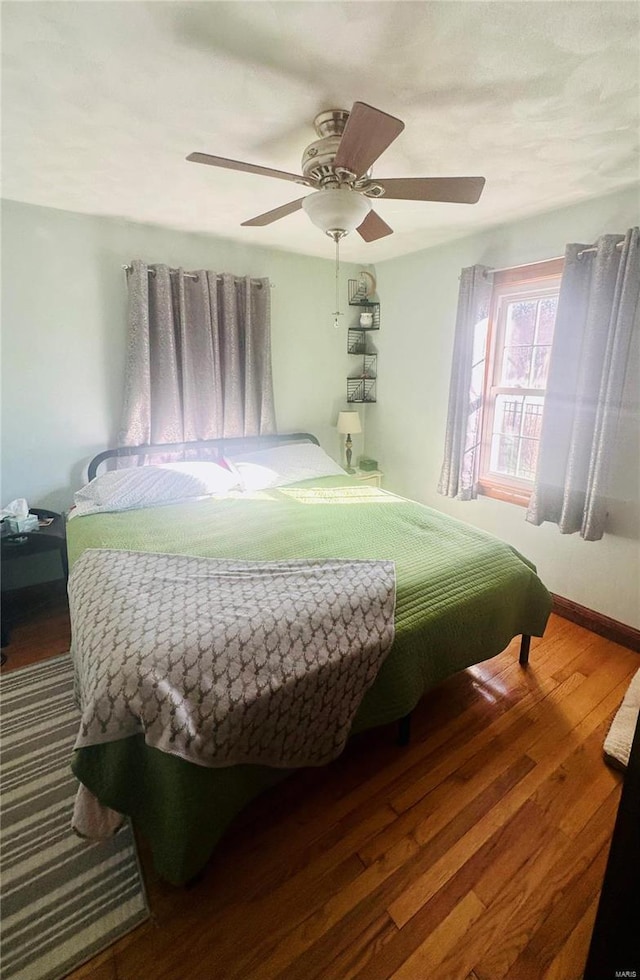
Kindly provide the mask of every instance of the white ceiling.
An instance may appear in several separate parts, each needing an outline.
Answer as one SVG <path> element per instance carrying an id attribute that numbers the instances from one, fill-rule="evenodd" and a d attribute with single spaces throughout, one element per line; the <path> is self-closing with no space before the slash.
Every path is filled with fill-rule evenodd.
<path id="1" fill-rule="evenodd" d="M 319 111 L 364 101 L 403 119 L 407 128 L 374 167 L 373 177 L 484 175 L 488 184 L 476 206 L 383 201 L 375 206 L 396 234 L 367 245 L 355 233 L 343 242 L 343 258 L 371 263 L 456 238 L 473 231 L 611 192 L 638 180 L 640 5 L 634 2 L 446 2 L 267 2 L 89 2 L 22 2 L 2 2 L 3 134 L 3 197 L 19 201 L 209 233 L 245 242 L 329 257 L 334 247 L 301 211 L 265 228 L 241 228 L 242 221 L 301 196 L 297 184 L 186 163 L 190 151 L 201 151 L 299 173 L 302 149 L 316 137 L 311 121 Z"/>

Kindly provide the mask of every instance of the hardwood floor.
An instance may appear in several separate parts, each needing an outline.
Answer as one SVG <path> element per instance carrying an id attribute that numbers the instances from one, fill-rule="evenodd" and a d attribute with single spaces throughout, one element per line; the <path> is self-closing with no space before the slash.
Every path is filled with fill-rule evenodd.
<path id="1" fill-rule="evenodd" d="M 342 757 L 325 769 L 301 771 L 253 803 L 241 816 L 215 852 L 202 880 L 189 889 L 176 889 L 157 879 L 143 840 L 140 849 L 153 919 L 72 974 L 72 980 L 265 980 L 387 980 L 578 980 L 582 975 L 621 789 L 621 777 L 602 763 L 602 745 L 608 726 L 640 661 L 639 655 L 569 622 L 553 615 L 544 639 L 533 639 L 529 669 L 519 668 L 517 640 L 500 657 L 455 676 L 427 695 L 415 712 L 410 746 L 398 748 L 393 727 L 354 737 Z M 15 626 L 4 670 L 60 651 L 64 612 L 47 609 L 36 622 Z"/>
<path id="2" fill-rule="evenodd" d="M 71 635 L 65 581 L 59 580 L 2 594 L 2 622 L 9 635 L 9 644 L 3 651 L 7 657 L 7 664 L 2 668 L 3 672 L 69 651 Z"/>

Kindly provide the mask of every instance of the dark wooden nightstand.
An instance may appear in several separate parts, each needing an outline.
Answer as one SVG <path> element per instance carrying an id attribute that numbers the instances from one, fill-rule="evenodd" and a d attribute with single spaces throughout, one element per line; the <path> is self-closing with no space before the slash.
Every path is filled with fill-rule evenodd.
<path id="1" fill-rule="evenodd" d="M 51 519 L 51 523 L 28 532 L 10 532 L 6 521 L 2 523 L 0 537 L 0 550 L 2 566 L 13 559 L 29 557 L 51 551 L 59 551 L 62 569 L 65 581 L 68 577 L 68 563 L 66 543 L 65 517 L 60 514 L 43 508 L 31 508 L 30 513 L 35 515 L 41 520 Z M 2 620 L 2 647 L 6 646 L 9 639 L 9 630 L 3 615 Z"/>

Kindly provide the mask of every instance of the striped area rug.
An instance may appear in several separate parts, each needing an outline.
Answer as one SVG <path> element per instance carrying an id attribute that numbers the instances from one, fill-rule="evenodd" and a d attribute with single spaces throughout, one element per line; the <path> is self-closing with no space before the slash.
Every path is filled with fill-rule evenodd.
<path id="1" fill-rule="evenodd" d="M 1 676 L 2 731 L 0 852 L 2 865 L 2 932 L 0 945 L 3 980 L 56 980 L 98 953 L 149 916 L 132 833 L 128 826 L 107 842 L 84 842 L 71 831 L 70 822 L 77 782 L 69 767 L 80 717 L 73 700 L 73 671 L 69 654 Z"/>

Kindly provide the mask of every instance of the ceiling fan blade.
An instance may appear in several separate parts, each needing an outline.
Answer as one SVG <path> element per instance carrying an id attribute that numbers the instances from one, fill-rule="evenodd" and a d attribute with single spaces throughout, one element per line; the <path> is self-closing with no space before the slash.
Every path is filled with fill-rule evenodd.
<path id="1" fill-rule="evenodd" d="M 187 161 L 199 163 L 227 169 L 257 174 L 292 181 L 311 186 L 313 185 L 304 176 L 242 162 L 198 152 L 190 153 L 186 158 Z"/>
<path id="2" fill-rule="evenodd" d="M 297 200 L 284 205 L 246 221 L 242 222 L 242 226 L 264 226 L 272 223 L 302 208 L 303 197 Z"/>
<path id="3" fill-rule="evenodd" d="M 355 102 L 348 118 L 334 161 L 334 167 L 343 167 L 361 176 L 367 172 L 371 166 L 404 129 L 404 122 L 362 102 Z"/>
<path id="4" fill-rule="evenodd" d="M 406 178 L 380 179 L 376 178 L 375 182 L 383 186 L 385 199 L 434 201 L 439 202 L 474 204 L 478 201 L 485 184 L 485 177 L 453 177 L 451 178 Z"/>
<path id="5" fill-rule="evenodd" d="M 393 233 L 393 229 L 383 221 L 375 211 L 371 210 L 357 230 L 361 237 L 367 242 L 371 242 L 389 235 Z"/>

